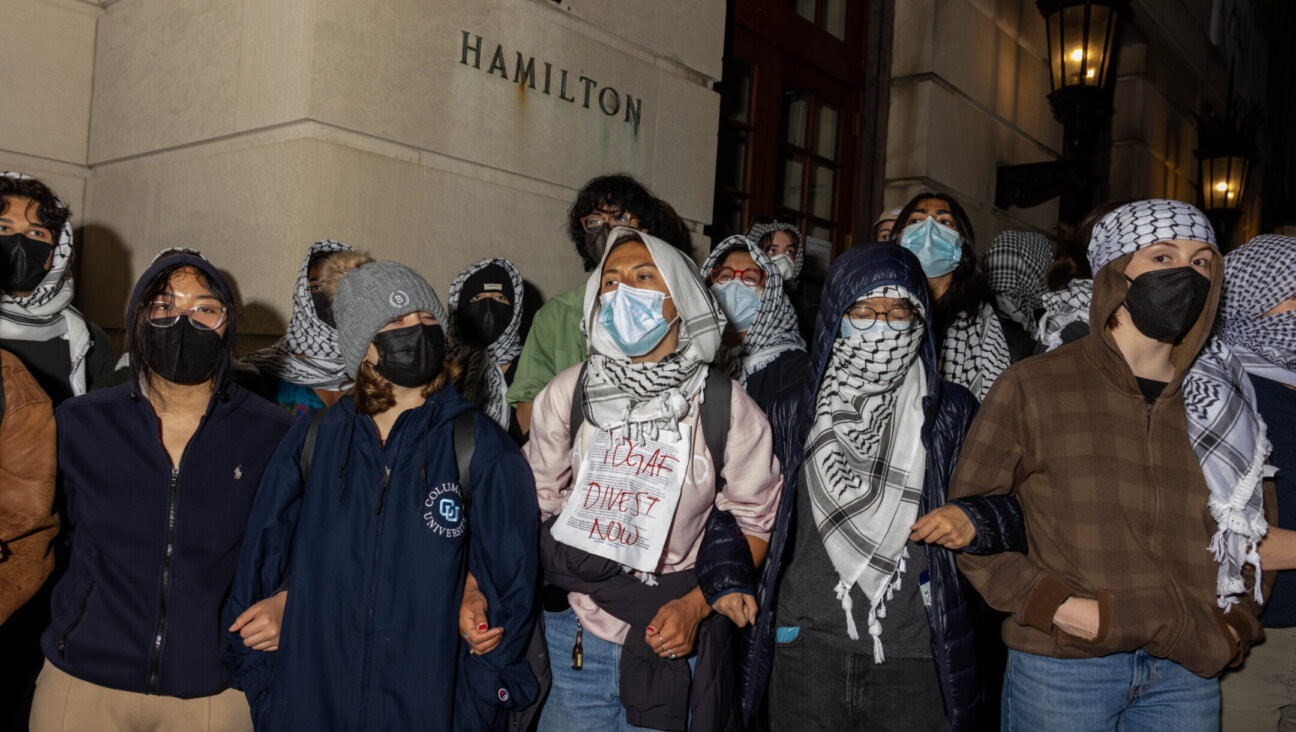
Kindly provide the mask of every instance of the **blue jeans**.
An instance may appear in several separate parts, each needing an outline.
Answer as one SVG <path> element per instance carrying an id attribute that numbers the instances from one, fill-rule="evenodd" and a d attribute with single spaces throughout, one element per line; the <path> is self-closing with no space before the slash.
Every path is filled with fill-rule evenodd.
<path id="1" fill-rule="evenodd" d="M 622 645 L 599 639 L 587 630 L 582 635 L 583 669 L 572 670 L 571 656 L 578 624 L 574 611 L 570 608 L 557 613 L 544 611 L 545 632 L 553 679 L 552 688 L 541 710 L 537 732 L 624 732 L 650 729 L 629 724 L 619 696 L 619 665 Z M 696 659 L 689 657 L 690 667 Z"/>
<path id="2" fill-rule="evenodd" d="M 1004 681 L 1001 728 L 1002 732 L 1077 732 L 1093 730 L 1215 732 L 1219 729 L 1220 699 L 1218 678 L 1204 679 L 1172 661 L 1151 656 L 1142 650 L 1088 659 L 1059 659 L 1010 650 Z"/>

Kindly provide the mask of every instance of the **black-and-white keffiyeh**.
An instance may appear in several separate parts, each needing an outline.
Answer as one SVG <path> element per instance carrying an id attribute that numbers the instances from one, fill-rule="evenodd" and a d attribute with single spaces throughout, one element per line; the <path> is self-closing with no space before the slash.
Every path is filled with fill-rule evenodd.
<path id="1" fill-rule="evenodd" d="M 881 619 L 885 617 L 886 603 L 901 586 L 909 530 L 917 516 L 925 471 L 926 454 L 920 435 L 923 422 L 922 400 L 927 390 L 926 376 L 918 355 L 925 331 L 921 321 L 902 332 L 884 328 L 875 332 L 836 340 L 816 398 L 815 417 L 805 448 L 807 489 L 816 526 L 839 579 L 836 592 L 846 614 L 849 638 L 859 640 L 850 591 L 857 584 L 870 602 L 866 625 L 872 638 L 875 662 L 884 662 Z M 900 287 L 884 286 L 862 296 L 906 299 L 921 312 L 921 305 Z"/>
<path id="2" fill-rule="evenodd" d="M 643 434 L 655 439 L 661 429 L 678 433 L 678 421 L 688 413 L 690 400 L 704 388 L 709 370 L 707 366 L 715 357 L 727 321 L 699 274 L 695 264 L 685 255 L 662 240 L 632 229 L 618 227 L 610 232 L 608 248 L 587 282 L 584 301 L 585 315 L 581 329 L 587 336 L 590 357 L 584 383 L 584 409 L 586 418 L 599 428 L 609 431 L 623 429 L 632 440 Z M 670 293 L 681 320 L 677 351 L 661 361 L 634 364 L 619 349 L 599 320 L 601 279 L 604 262 L 616 243 L 627 236 L 637 236 L 644 242 Z"/>
<path id="3" fill-rule="evenodd" d="M 1296 311 L 1264 315 L 1286 300 L 1296 296 L 1296 236 L 1261 235 L 1225 256 L 1225 289 L 1216 333 L 1232 350 L 1248 373 L 1296 387 Z"/>
<path id="4" fill-rule="evenodd" d="M 449 323 L 448 333 L 451 344 L 451 359 L 463 367 L 462 379 L 466 398 L 480 405 L 485 413 L 507 430 L 510 422 L 510 411 L 505 397 L 508 385 L 501 367 L 511 363 L 520 355 L 522 348 L 520 333 L 524 287 L 519 270 L 510 261 L 500 258 L 487 258 L 472 264 L 458 275 L 451 284 L 448 295 Z M 476 273 L 493 264 L 506 271 L 511 284 L 510 303 L 512 307 L 512 318 L 502 333 L 483 350 L 464 342 L 459 332 L 457 315 L 465 283 Z"/>
<path id="5" fill-rule="evenodd" d="M 1184 377 L 1182 388 L 1190 440 L 1211 493 L 1207 502 L 1218 527 L 1209 547 L 1220 566 L 1217 579 L 1217 602 L 1226 612 L 1246 590 L 1242 571 L 1247 563 L 1255 568 L 1254 598 L 1261 602 L 1260 559 L 1256 548 L 1268 529 L 1263 513 L 1262 476 L 1271 445 L 1257 407 L 1253 388 L 1239 360 L 1217 337 L 1209 339 Z M 1155 199 L 1134 202 L 1113 210 L 1095 226 L 1089 248 L 1089 261 L 1094 272 L 1121 256 L 1164 240 L 1191 240 L 1217 246 L 1214 231 L 1205 215 L 1193 206 L 1178 201 Z"/>
<path id="6" fill-rule="evenodd" d="M 792 263 L 791 274 L 785 277 L 784 286 L 795 289 L 802 273 L 806 254 L 805 250 L 804 239 L 799 229 L 793 224 L 777 222 L 753 224 L 745 236 L 759 246 L 761 239 L 767 235 L 776 231 L 784 231 L 790 234 L 795 245 L 795 251 L 792 257 Z"/>
<path id="7" fill-rule="evenodd" d="M 273 376 L 285 382 L 322 390 L 341 390 L 348 381 L 339 345 L 337 330 L 326 324 L 317 316 L 310 292 L 309 273 L 312 259 L 320 255 L 351 250 L 350 246 L 327 238 L 311 245 L 298 273 L 293 294 L 293 310 L 285 336 L 271 346 L 248 355 L 245 360 L 259 371 Z"/>
<path id="8" fill-rule="evenodd" d="M 1043 306 L 1042 298 L 1047 289 L 1045 274 L 1053 258 L 1052 245 L 1045 236 L 1036 232 L 1016 231 L 1003 231 L 994 238 L 985 257 L 988 284 L 998 297 L 1001 310 L 1030 333 L 1036 329 L 1035 311 Z"/>
<path id="9" fill-rule="evenodd" d="M 1069 326 L 1078 322 L 1088 324 L 1090 305 L 1092 300 L 1093 282 L 1089 279 L 1073 279 L 1063 290 L 1046 292 L 1042 297 L 1043 312 L 1034 333 L 1035 339 L 1045 346 L 1046 351 L 1055 349 L 1063 344 L 1063 332 Z"/>
<path id="10" fill-rule="evenodd" d="M 1010 355 L 1005 337 L 993 307 L 986 302 L 974 318 L 962 312 L 950 326 L 945 335 L 939 356 L 939 365 L 941 378 L 966 387 L 979 401 L 983 399 L 993 383 L 1010 364 Z"/>
<path id="11" fill-rule="evenodd" d="M 799 332 L 796 313 L 784 291 L 783 278 L 766 254 L 759 248 L 756 241 L 745 236 L 730 236 L 715 247 L 700 269 L 701 277 L 706 278 L 715 267 L 720 266 L 728 255 L 737 248 L 745 248 L 765 275 L 764 290 L 756 316 L 741 345 L 731 353 L 724 348 L 718 353 L 716 365 L 745 388 L 749 377 L 769 364 L 785 351 L 805 348 L 805 342 Z"/>
<path id="12" fill-rule="evenodd" d="M 83 316 L 71 304 L 75 291 L 73 278 L 68 269 L 73 251 L 73 235 L 71 222 L 67 221 L 58 233 L 51 268 L 33 291 L 24 297 L 16 297 L 0 292 L 0 340 L 29 341 L 49 341 L 60 339 L 67 340 L 71 367 L 69 377 L 69 383 L 74 396 L 85 394 L 87 388 L 86 359 L 93 344 L 92 336 Z M 32 178 L 19 172 L 7 171 L 1 174 L 8 178 L 21 180 Z"/>

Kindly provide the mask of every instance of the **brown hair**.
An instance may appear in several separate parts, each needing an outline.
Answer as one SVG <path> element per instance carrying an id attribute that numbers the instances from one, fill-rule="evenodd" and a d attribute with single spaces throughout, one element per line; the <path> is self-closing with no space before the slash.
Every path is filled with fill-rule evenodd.
<path id="1" fill-rule="evenodd" d="M 378 373 L 377 369 L 367 361 L 361 361 L 354 384 L 354 395 L 357 413 L 368 415 L 379 414 L 391 408 L 395 403 L 394 391 L 391 382 Z M 424 399 L 443 388 L 450 380 L 456 378 L 460 372 L 460 366 L 447 359 L 433 380 L 424 386 L 420 394 Z"/>

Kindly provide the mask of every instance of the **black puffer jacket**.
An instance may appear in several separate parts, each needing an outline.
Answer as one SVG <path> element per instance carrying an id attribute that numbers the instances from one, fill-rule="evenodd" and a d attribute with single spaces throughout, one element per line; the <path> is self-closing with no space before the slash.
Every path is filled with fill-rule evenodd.
<path id="1" fill-rule="evenodd" d="M 806 439 L 814 418 L 814 402 L 839 326 L 840 317 L 860 296 L 881 285 L 896 285 L 910 292 L 927 308 L 926 280 L 915 256 L 893 244 L 874 244 L 847 252 L 835 262 L 828 276 L 811 352 L 809 377 L 800 393 L 790 393 L 773 406 L 769 416 L 774 429 L 774 446 L 783 467 L 784 487 L 767 561 L 762 568 L 758 593 L 759 611 L 755 627 L 745 636 L 742 687 L 743 712 L 750 717 L 764 695 L 774 655 L 776 590 L 793 545 L 790 535 L 796 523 L 793 516 Z M 976 729 L 985 697 L 974 647 L 972 602 L 979 601 L 955 567 L 954 552 L 929 544 L 927 551 L 933 596 L 928 612 L 934 659 L 951 730 Z M 929 329 L 919 354 L 929 380 L 929 391 L 923 402 L 926 417 L 921 436 L 928 455 L 920 514 L 945 504 L 947 486 L 959 454 L 960 446 L 977 408 L 977 401 L 965 388 L 938 379 L 935 341 Z M 978 543 L 984 551 L 1003 551 L 1013 547 L 1011 538 L 1020 534 L 1012 525 L 1013 504 L 980 507 L 1001 522 L 978 527 Z"/>

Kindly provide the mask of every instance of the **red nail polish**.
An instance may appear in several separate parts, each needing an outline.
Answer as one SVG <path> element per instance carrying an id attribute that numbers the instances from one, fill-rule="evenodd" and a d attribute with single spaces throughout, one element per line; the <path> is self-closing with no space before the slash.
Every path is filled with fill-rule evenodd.
<path id="1" fill-rule="evenodd" d="M 649 626 L 648 625 L 647 629 L 650 634 L 656 633 L 655 627 Z"/>
<path id="2" fill-rule="evenodd" d="M 477 629 L 480 631 L 484 631 L 489 627 L 485 624 L 480 624 Z"/>

